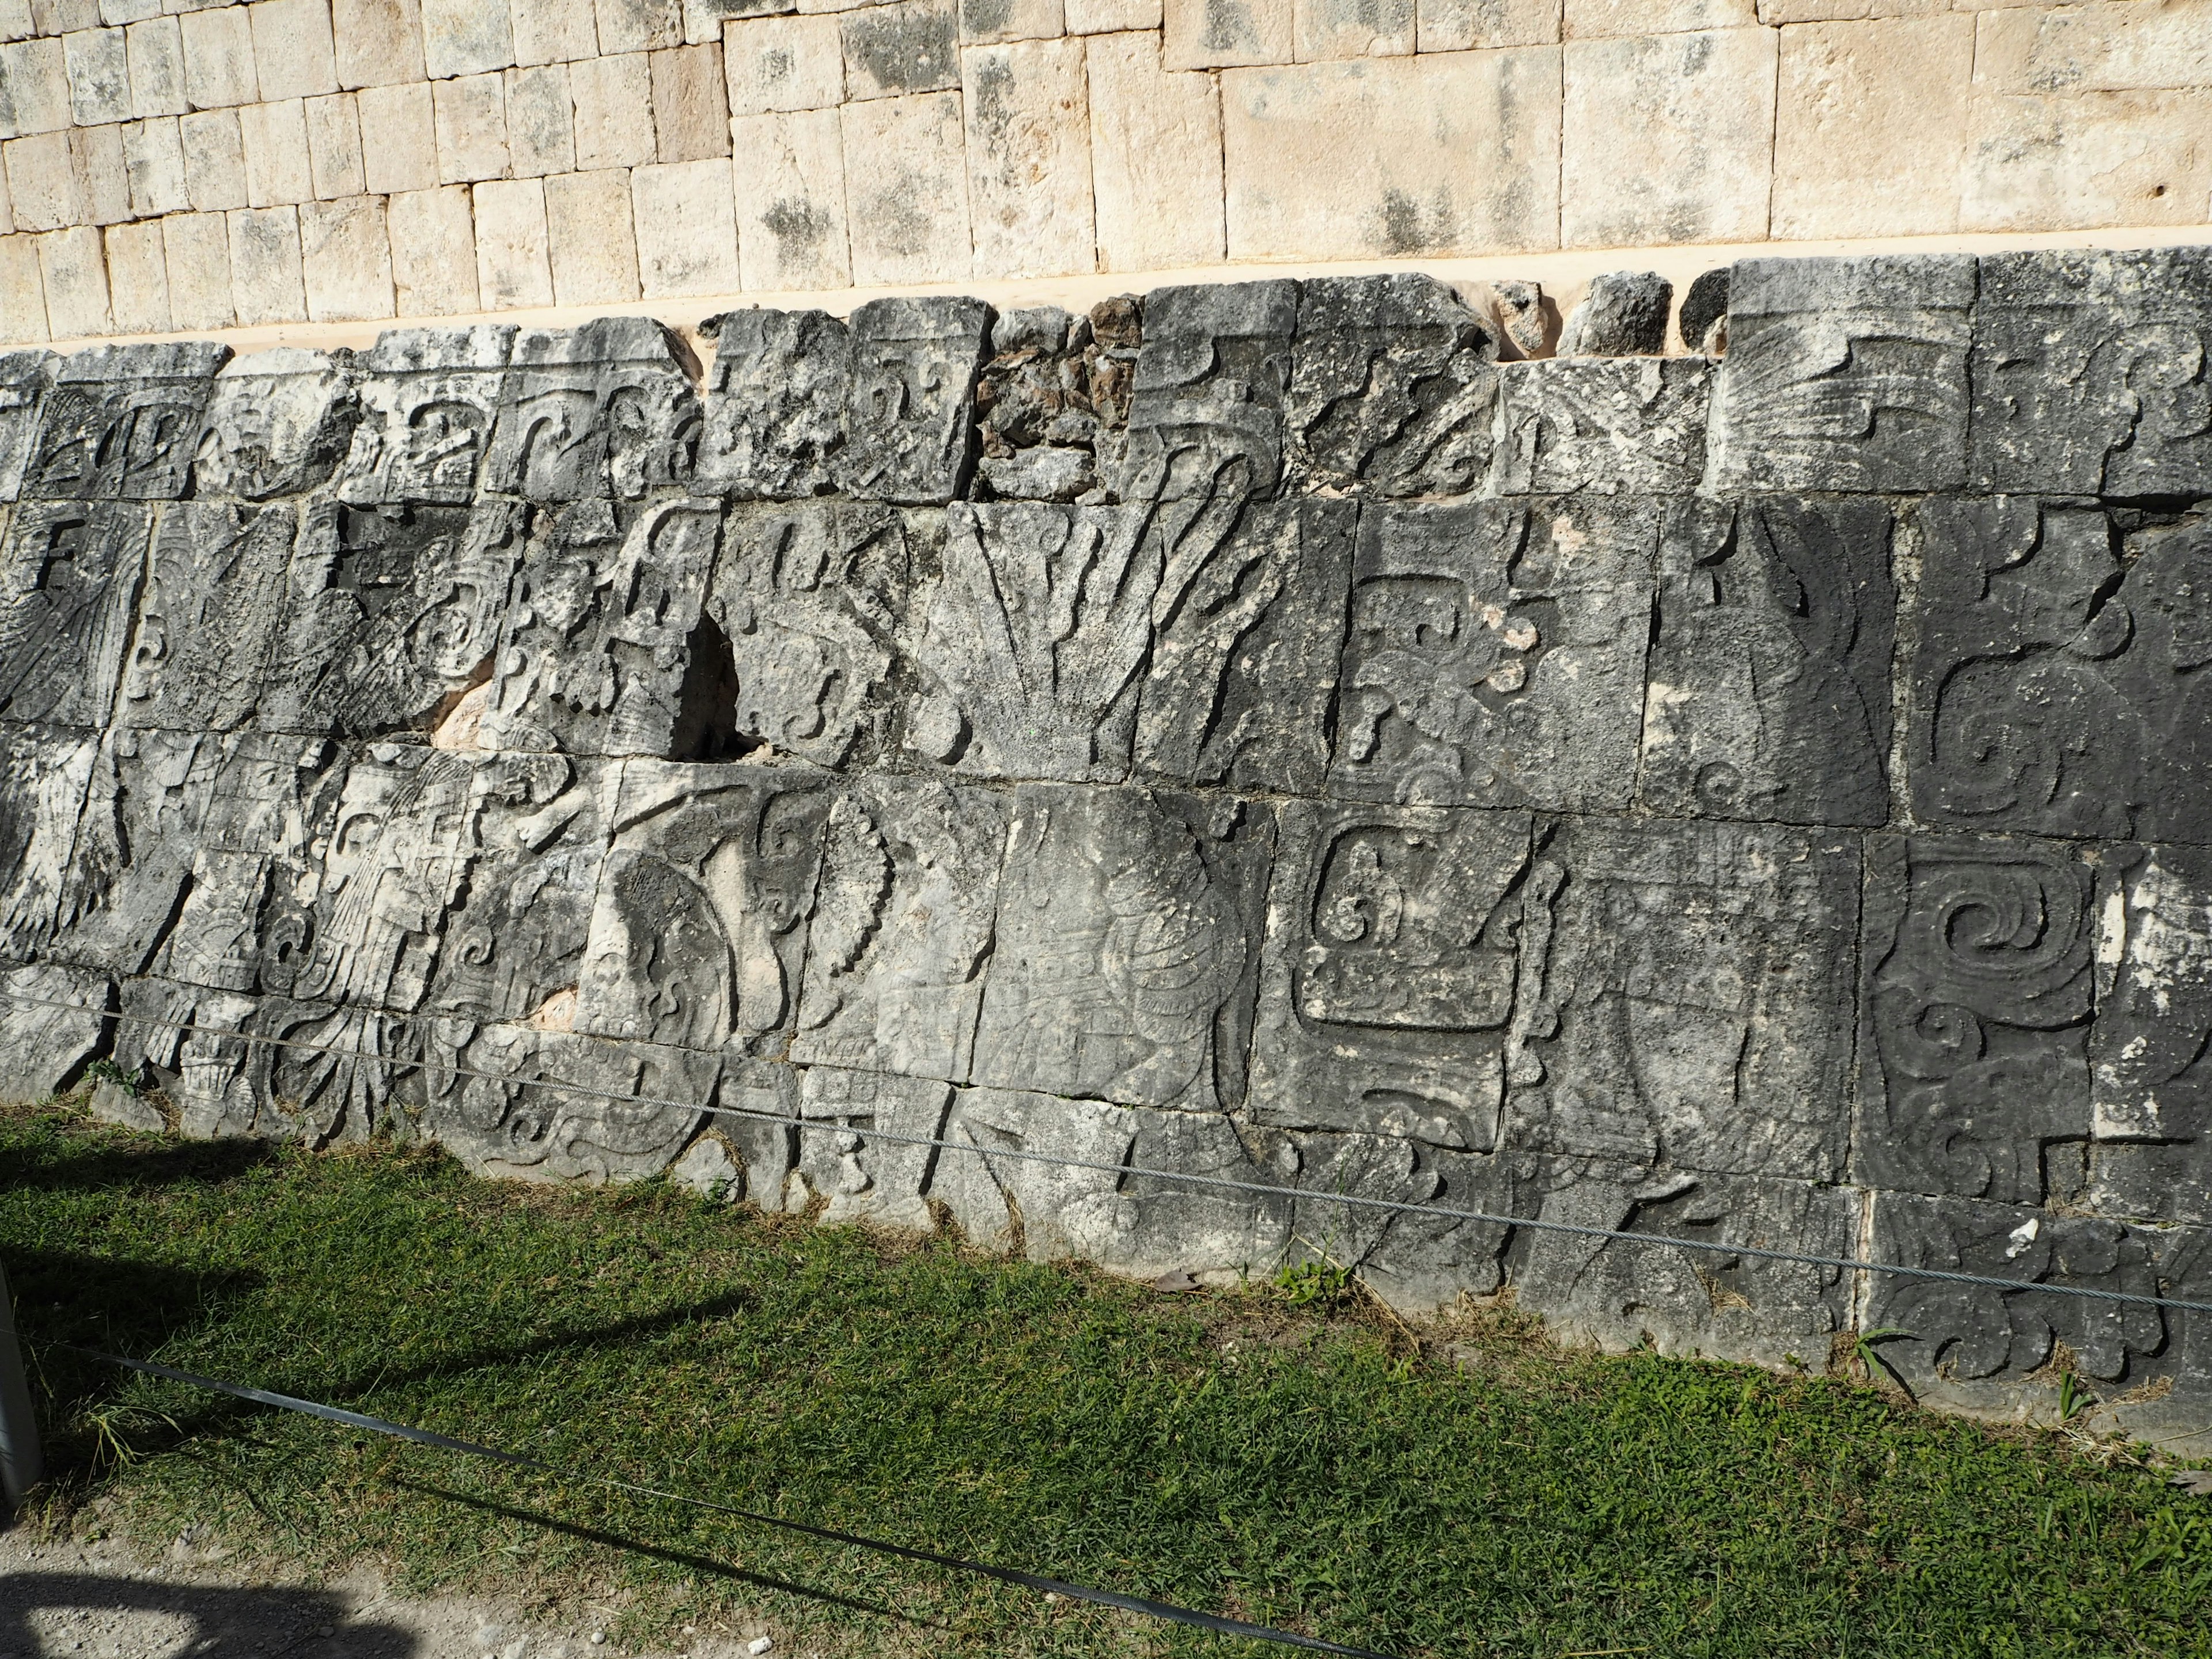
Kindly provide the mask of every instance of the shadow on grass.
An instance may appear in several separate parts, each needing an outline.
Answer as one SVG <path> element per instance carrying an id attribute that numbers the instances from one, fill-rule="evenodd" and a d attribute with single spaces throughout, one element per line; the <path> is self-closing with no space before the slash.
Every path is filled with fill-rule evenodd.
<path id="1" fill-rule="evenodd" d="M 20 1159 L 8 1177 L 11 1188 L 47 1190 L 143 1188 L 191 1182 L 212 1183 L 231 1180 L 282 1156 L 283 1142 L 237 1139 L 202 1141 L 143 1135 L 74 1146 L 65 1152 L 34 1152 Z"/>
<path id="2" fill-rule="evenodd" d="M 387 1623 L 350 1622 L 343 1598 L 313 1589 L 238 1589 L 152 1583 L 115 1573 L 16 1571 L 0 1580 L 0 1653 L 24 1656 L 94 1648 L 95 1638 L 106 1644 L 99 1650 L 190 1654 L 193 1659 L 270 1659 L 312 1642 L 321 1659 L 414 1659 L 421 1647 L 413 1634 Z"/>

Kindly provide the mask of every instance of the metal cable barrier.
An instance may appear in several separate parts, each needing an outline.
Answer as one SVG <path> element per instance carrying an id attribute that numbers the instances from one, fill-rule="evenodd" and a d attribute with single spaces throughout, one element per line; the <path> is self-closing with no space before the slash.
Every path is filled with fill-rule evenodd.
<path id="1" fill-rule="evenodd" d="M 2014 1294 L 2034 1293 L 2212 1314 L 2212 1302 L 2062 1284 L 2056 1285 L 1959 1271 L 1679 1237 L 1287 1186 L 994 1146 L 826 1121 L 822 1127 L 886 1142 L 1032 1164 L 1168 1182 L 1254 1197 L 1330 1203 L 1366 1211 L 1664 1247 L 1680 1250 L 1995 1289 Z M 628 1106 L 656 1107 L 803 1128 L 805 1121 L 786 1114 L 605 1090 L 548 1078 L 525 1078 L 483 1072 L 444 1062 L 373 1054 L 356 1048 L 224 1029 L 0 991 L 0 1004 L 58 1010 L 101 1020 L 185 1032 L 228 1042 L 264 1045 L 343 1058 L 397 1072 L 411 1070 L 488 1081 L 507 1087 L 542 1089 Z"/>

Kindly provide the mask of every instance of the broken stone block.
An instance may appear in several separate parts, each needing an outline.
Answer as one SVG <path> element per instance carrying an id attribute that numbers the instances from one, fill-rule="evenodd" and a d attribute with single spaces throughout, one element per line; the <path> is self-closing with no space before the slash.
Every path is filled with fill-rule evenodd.
<path id="1" fill-rule="evenodd" d="M 1529 896 L 1530 819 L 1526 812 L 1343 805 L 1289 800 L 1277 806 L 1281 848 L 1269 906 L 1249 1106 L 1254 1122 L 1288 1128 L 1341 1130 L 1462 1150 L 1488 1151 L 1497 1145 L 1508 1051 L 1517 1053 L 1528 1036 L 1515 1023 L 1516 951 L 1525 902 L 1542 915 L 1542 896 Z"/>
<path id="2" fill-rule="evenodd" d="M 993 951 L 1000 872 L 1005 849 L 1010 807 L 1003 794 L 879 772 L 862 777 L 833 805 L 826 827 L 818 894 L 809 931 L 798 1027 L 789 1050 L 793 1061 L 958 1082 L 969 1077 L 986 969 Z"/>
<path id="3" fill-rule="evenodd" d="M 1093 455 L 1088 449 L 1039 447 L 1020 451 L 1004 458 L 985 456 L 978 464 L 978 476 L 995 499 L 1071 502 L 1091 495 L 1097 484 Z"/>
<path id="4" fill-rule="evenodd" d="M 165 512 L 152 544 L 116 713 L 117 725 L 189 732 L 235 731 L 251 723 L 262 690 L 270 651 L 283 617 L 296 521 L 290 504 L 252 508 L 197 501 L 176 504 Z"/>
<path id="5" fill-rule="evenodd" d="M 1272 811 L 1258 803 L 1156 792 L 1030 784 L 1017 791 L 1000 888 L 994 957 L 975 1046 L 974 1081 L 983 1085 L 1142 1105 L 1213 1110 L 1241 1101 L 1274 825 Z"/>
<path id="6" fill-rule="evenodd" d="M 1395 1309 L 1432 1315 L 1468 1296 L 1492 1295 L 1504 1288 L 1504 1253 L 1510 1231 L 1496 1222 L 1384 1209 L 1346 1200 L 1427 1206 L 1500 1217 L 1511 1213 L 1511 1197 L 1498 1158 L 1443 1150 L 1396 1136 L 1303 1133 L 1285 1136 L 1275 1158 L 1294 1167 L 1273 1177 L 1307 1189 L 1292 1205 L 1287 1261 L 1323 1261 L 1352 1270 L 1362 1285 Z"/>
<path id="7" fill-rule="evenodd" d="M 720 505 L 704 498 L 680 497 L 656 501 L 630 515 L 602 501 L 579 501 L 540 523 L 515 574 L 483 715 L 484 741 L 492 748 L 586 755 L 717 758 L 732 690 L 727 645 L 701 614 L 720 537 Z"/>
<path id="8" fill-rule="evenodd" d="M 1524 360 L 1549 355 L 1550 325 L 1553 319 L 1540 284 L 1512 280 L 1500 280 L 1490 283 L 1495 310 L 1506 338 Z"/>
<path id="9" fill-rule="evenodd" d="M 1717 358 L 1725 355 L 1727 332 L 1725 325 L 1730 285 L 1730 268 L 1723 266 L 1701 273 L 1685 292 L 1678 318 L 1678 329 L 1684 346 L 1692 354 Z"/>
<path id="10" fill-rule="evenodd" d="M 2092 869 L 2080 848 L 2012 838 L 1961 836 L 1869 837 L 1862 991 L 1861 1103 L 1853 1174 L 1867 1184 L 1887 1189 L 2028 1204 L 2045 1201 L 2045 1151 L 2057 1143 L 2087 1139 L 2093 1124 L 2087 1046 L 2094 992 Z"/>
<path id="11" fill-rule="evenodd" d="M 1288 280 L 1158 289 L 1145 297 L 1143 340 L 1131 392 L 1127 455 L 1114 488 L 1122 501 L 1162 501 L 1221 495 L 1235 499 L 1267 498 L 1275 493 L 1282 471 L 1284 405 L 1290 385 L 1299 286 Z"/>
<path id="12" fill-rule="evenodd" d="M 513 325 L 481 325 L 466 328 L 391 330 L 380 334 L 374 349 L 357 359 L 362 416 L 337 479 L 339 498 L 349 504 L 465 503 L 472 499 L 505 383 L 507 362 L 516 331 Z"/>
<path id="13" fill-rule="evenodd" d="M 727 519 L 706 611 L 729 643 L 736 677 L 736 736 L 825 767 L 872 764 L 888 754 L 896 705 L 894 673 L 903 659 L 902 641 L 916 548 L 933 548 L 942 532 L 917 520 L 935 514 L 875 503 L 821 501 L 734 509 Z"/>
<path id="14" fill-rule="evenodd" d="M 851 389 L 852 358 L 847 326 L 842 320 L 820 312 L 784 312 L 757 308 L 721 314 L 702 324 L 701 331 L 717 343 L 707 384 L 704 428 L 696 475 L 698 487 L 738 499 L 797 500 L 832 491 L 834 466 L 844 441 L 845 411 Z"/>
<path id="15" fill-rule="evenodd" d="M 337 361 L 325 353 L 280 347 L 233 361 L 216 378 L 192 474 L 197 494 L 255 501 L 305 493 L 325 483 L 348 450 L 359 410 L 349 375 Z"/>
<path id="16" fill-rule="evenodd" d="M 105 726 L 112 714 L 145 568 L 154 509 L 134 502 L 38 501 L 21 503 L 8 522 L 4 588 L 0 588 L 0 714 L 15 721 L 41 721 L 85 727 Z"/>
<path id="17" fill-rule="evenodd" d="M 1062 507 L 1039 503 L 955 504 L 948 509 L 942 575 L 918 600 L 921 629 L 915 648 L 921 681 L 906 723 L 905 746 L 922 759 L 981 777 L 1111 781 L 1126 776 L 1161 566 L 1161 543 L 1146 533 L 1146 512 L 1138 507 Z"/>
<path id="18" fill-rule="evenodd" d="M 834 468 L 840 489 L 856 497 L 913 504 L 943 504 L 961 495 L 970 469 L 975 379 L 984 357 L 991 308 L 975 299 L 939 296 L 872 301 L 853 312 L 848 326 L 852 377 L 846 410 L 844 441 Z"/>
<path id="19" fill-rule="evenodd" d="M 1310 280 L 1300 283 L 1291 375 L 1284 408 L 1284 489 L 1287 493 L 1355 492 L 1389 496 L 1464 494 L 1478 487 L 1488 466 L 1496 385 L 1497 340 L 1487 325 L 1443 283 L 1416 273 Z"/>
<path id="20" fill-rule="evenodd" d="M 1857 258 L 1756 259 L 1733 267 L 1727 319 L 1729 351 L 1719 375 L 1709 447 L 1711 483 L 1718 489 L 1881 492 L 1955 489 L 1966 481 L 1968 331 L 1976 289 L 1975 260 L 1969 255 L 1881 255 Z"/>
<path id="21" fill-rule="evenodd" d="M 1697 489 L 1705 470 L 1707 401 L 1712 371 L 1702 358 L 1559 358 L 1504 366 L 1497 374 L 1497 444 L 1489 481 L 1492 491 L 1506 495 L 1577 492 L 1685 494 Z"/>
<path id="22" fill-rule="evenodd" d="M 650 317 L 604 317 L 574 330 L 529 331 L 516 337 L 483 476 L 483 488 L 542 503 L 611 496 L 634 501 L 656 490 L 689 488 L 702 421 L 694 363 L 679 338 Z"/>
<path id="23" fill-rule="evenodd" d="M 1593 277 L 1582 301 L 1566 320 L 1556 350 L 1559 357 L 1608 357 L 1661 355 L 1664 350 L 1673 295 L 1672 283 L 1655 272 L 1615 271 Z"/>
<path id="24" fill-rule="evenodd" d="M 0 724 L 0 962 L 23 962 L 41 954 L 62 926 L 61 915 L 77 911 L 86 875 L 101 873 L 92 860 L 74 863 L 74 849 L 88 789 L 100 759 L 100 739 L 94 733 L 9 721 Z"/>
<path id="25" fill-rule="evenodd" d="M 924 1194 L 938 1149 L 914 1142 L 940 1139 L 954 1091 L 951 1085 L 935 1080 L 815 1066 L 800 1073 L 799 1114 L 802 1121 L 797 1171 L 810 1190 L 828 1200 L 819 1219 L 830 1225 L 860 1221 L 933 1233 L 936 1224 Z M 888 1132 L 893 1139 L 869 1131 Z"/>
<path id="26" fill-rule="evenodd" d="M 2203 495 L 2212 489 L 2212 384 L 2208 384 L 2204 347 L 2212 332 L 2212 249 L 2173 248 L 2132 250 L 2054 250 L 1992 255 L 1980 260 L 1980 289 L 1974 313 L 1972 445 L 1975 487 L 1994 492 L 2048 492 L 2125 497 Z"/>
<path id="27" fill-rule="evenodd" d="M 1662 538 L 1656 627 L 1650 648 L 1639 801 L 1662 814 L 1879 827 L 1890 815 L 1887 768 L 1893 725 L 1891 675 L 1897 594 L 1890 565 L 1892 511 L 1882 501 L 1764 496 L 1735 504 L 1687 500 L 1671 511 Z"/>
<path id="28" fill-rule="evenodd" d="M 1418 804 L 1528 805 L 1571 811 L 1625 807 L 1631 797 L 1641 720 L 1659 505 L 1638 499 L 1594 497 L 1526 505 L 1507 501 L 1370 507 L 1361 516 L 1331 790 L 1350 799 Z"/>
<path id="29" fill-rule="evenodd" d="M 779 1057 L 787 1041 L 796 1006 L 807 915 L 812 908 L 829 801 L 813 774 L 782 778 L 758 766 L 674 763 L 638 759 L 623 765 L 608 823 L 611 843 L 597 888 L 578 990 L 574 1029 L 580 1032 L 685 1048 Z"/>
<path id="30" fill-rule="evenodd" d="M 25 499 L 87 501 L 174 501 L 187 493 L 192 458 L 215 374 L 231 355 L 228 347 L 205 342 L 89 348 L 61 358 L 41 409 L 38 434 L 21 489 Z"/>
<path id="31" fill-rule="evenodd" d="M 975 396 L 981 454 L 978 474 L 996 498 L 1071 501 L 1088 496 L 1097 485 L 1102 439 L 1109 454 L 1117 441 L 1122 412 L 1111 396 L 1119 380 L 1110 368 L 1102 374 L 1102 349 L 1089 324 L 1053 307 L 999 317 L 993 325 L 992 356 L 981 374 Z"/>
<path id="32" fill-rule="evenodd" d="M 1355 510 L 1352 503 L 1322 501 L 1252 504 L 1237 515 L 1225 503 L 1185 500 L 1159 506 L 1151 533 L 1163 544 L 1161 583 L 1154 596 L 1152 649 L 1139 694 L 1134 748 L 1136 775 L 1148 781 L 1301 794 L 1319 794 L 1328 770 L 1328 726 L 1343 638 Z"/>
<path id="33" fill-rule="evenodd" d="M 799 1102 L 802 1071 L 786 1063 L 726 1057 L 715 1097 L 714 1131 L 733 1151 L 742 1169 L 742 1190 L 725 1194 L 730 1202 L 740 1197 L 768 1213 L 806 1210 L 809 1200 L 789 1179 L 797 1166 Z"/>
<path id="34" fill-rule="evenodd" d="M 102 1047 L 115 994 L 108 977 L 55 965 L 11 968 L 0 975 L 0 1100 L 25 1103 L 43 1100 L 72 1085 Z"/>
<path id="35" fill-rule="evenodd" d="M 60 360 L 50 351 L 28 350 L 0 354 L 0 502 L 14 501 L 20 494 L 38 434 L 41 407 Z"/>

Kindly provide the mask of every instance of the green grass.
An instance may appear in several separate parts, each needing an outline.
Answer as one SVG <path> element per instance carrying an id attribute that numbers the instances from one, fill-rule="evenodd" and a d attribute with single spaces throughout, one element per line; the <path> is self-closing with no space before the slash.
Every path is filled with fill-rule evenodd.
<path id="1" fill-rule="evenodd" d="M 593 1194 L 483 1184 L 423 1152 L 309 1153 L 242 1143 L 189 1145 L 103 1128 L 58 1107 L 0 1113 L 0 1244 L 38 1369 L 55 1464 L 43 1524 L 111 1527 L 157 1540 L 203 1517 L 245 1551 L 325 1566 L 379 1555 L 409 1588 L 489 1587 L 543 1606 L 625 1603 L 634 1639 L 750 1615 L 772 1621 L 796 1655 L 1229 1653 L 1246 1647 L 665 1504 L 545 1479 L 114 1372 L 49 1345 L 93 1343 L 738 1504 L 1413 1655 L 1876 1656 L 2212 1655 L 2212 1500 L 2184 1496 L 2153 1472 L 2088 1458 L 2058 1437 L 1936 1418 L 1848 1382 L 1640 1355 L 1611 1358 L 1554 1350 L 1509 1314 L 1470 1315 L 1411 1339 L 1390 1321 L 1259 1289 L 1178 1298 L 1108 1279 L 715 1207 L 661 1187 Z"/>

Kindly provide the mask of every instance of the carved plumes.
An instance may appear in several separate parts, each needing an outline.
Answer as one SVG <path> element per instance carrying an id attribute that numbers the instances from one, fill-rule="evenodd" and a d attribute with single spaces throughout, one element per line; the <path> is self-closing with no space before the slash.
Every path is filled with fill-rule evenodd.
<path id="1" fill-rule="evenodd" d="M 810 939 L 811 950 L 832 977 L 854 972 L 880 928 L 892 888 L 894 868 L 890 853 L 866 809 L 849 796 L 840 796 L 830 815 L 822 890 Z"/>

